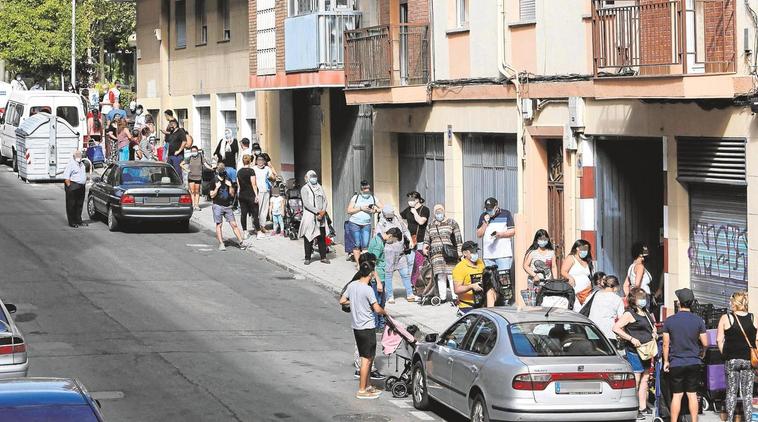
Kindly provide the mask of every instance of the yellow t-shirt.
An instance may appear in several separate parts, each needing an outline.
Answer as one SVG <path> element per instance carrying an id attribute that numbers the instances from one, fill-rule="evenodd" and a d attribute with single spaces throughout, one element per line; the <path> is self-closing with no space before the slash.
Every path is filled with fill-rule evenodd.
<path id="1" fill-rule="evenodd" d="M 476 264 L 473 264 L 469 259 L 464 259 L 455 266 L 452 272 L 452 276 L 454 283 L 466 286 L 471 284 L 471 275 L 483 273 L 485 266 L 482 259 L 477 260 Z M 472 306 L 469 304 L 474 302 L 474 293 L 473 290 L 460 295 L 458 295 L 460 308 L 469 308 Z"/>

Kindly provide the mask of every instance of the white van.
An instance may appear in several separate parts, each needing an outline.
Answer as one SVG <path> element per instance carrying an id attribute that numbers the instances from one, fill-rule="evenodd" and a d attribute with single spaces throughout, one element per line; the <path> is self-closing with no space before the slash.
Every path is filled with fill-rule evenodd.
<path id="1" fill-rule="evenodd" d="M 10 96 L 12 89 L 10 84 L 6 82 L 0 81 L 0 119 L 5 111 L 6 106 Z"/>
<path id="2" fill-rule="evenodd" d="M 0 122 L 0 161 L 12 160 L 14 171 L 18 171 L 16 156 L 16 129 L 31 115 L 41 112 L 47 112 L 62 118 L 69 124 L 79 137 L 79 144 L 77 148 L 82 149 L 85 135 L 87 134 L 86 116 L 82 98 L 79 94 L 62 91 L 49 91 L 45 90 L 33 91 L 27 91 L 13 90 L 11 94 L 4 114 Z"/>

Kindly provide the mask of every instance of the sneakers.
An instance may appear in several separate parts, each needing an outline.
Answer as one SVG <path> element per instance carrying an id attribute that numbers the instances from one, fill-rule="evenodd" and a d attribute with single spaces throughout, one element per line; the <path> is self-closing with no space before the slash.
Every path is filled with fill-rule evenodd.
<path id="1" fill-rule="evenodd" d="M 263 239 L 267 236 L 261 231 L 259 231 L 257 235 L 257 239 Z"/>
<path id="2" fill-rule="evenodd" d="M 319 261 L 322 263 L 326 264 L 330 264 L 330 262 L 327 258 L 323 258 Z"/>
<path id="3" fill-rule="evenodd" d="M 245 231 L 243 233 L 243 240 L 248 240 L 250 236 L 249 232 Z"/>
<path id="4" fill-rule="evenodd" d="M 416 302 L 418 298 L 414 295 L 412 295 L 407 297 L 406 298 L 408 302 Z"/>
<path id="5" fill-rule="evenodd" d="M 355 379 L 359 379 L 360 377 L 360 372 L 357 368 L 354 373 L 354 377 Z"/>
<path id="6" fill-rule="evenodd" d="M 357 400 L 358 399 L 365 400 L 370 400 L 377 399 L 380 397 L 381 393 L 380 391 L 375 391 L 377 390 L 371 391 L 367 390 L 365 391 L 358 391 L 356 395 Z"/>
<path id="7" fill-rule="evenodd" d="M 637 418 L 635 419 L 640 420 L 646 420 L 646 416 L 643 412 L 638 410 Z"/>
<path id="8" fill-rule="evenodd" d="M 226 248 L 225 244 L 221 243 L 222 244 L 219 244 L 218 250 L 221 251 L 225 251 L 226 249 Z"/>
<path id="9" fill-rule="evenodd" d="M 304 261 L 304 265 L 309 265 L 311 264 L 311 260 L 310 258 L 306 258 Z"/>
<path id="10" fill-rule="evenodd" d="M 247 247 L 243 242 L 239 242 L 238 245 L 239 249 L 242 250 L 246 250 L 247 248 Z"/>
<path id="11" fill-rule="evenodd" d="M 391 298 L 387 300 L 386 303 L 387 304 L 395 304 L 395 302 L 394 298 Z"/>
<path id="12" fill-rule="evenodd" d="M 375 370 L 371 372 L 370 377 L 371 380 L 382 380 L 386 378 L 387 377 L 378 371 L 379 370 Z"/>

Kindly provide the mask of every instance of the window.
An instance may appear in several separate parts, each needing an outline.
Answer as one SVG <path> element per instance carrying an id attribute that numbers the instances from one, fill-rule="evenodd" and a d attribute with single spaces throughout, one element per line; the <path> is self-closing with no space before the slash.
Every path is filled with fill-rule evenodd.
<path id="1" fill-rule="evenodd" d="M 219 21 L 221 25 L 221 41 L 229 41 L 231 38 L 231 24 L 230 9 L 229 0 L 218 0 L 218 7 Z"/>
<path id="2" fill-rule="evenodd" d="M 175 116 L 179 124 L 179 127 L 184 128 L 185 126 L 185 122 L 187 121 L 188 117 L 188 110 L 186 109 L 175 109 Z"/>
<path id="3" fill-rule="evenodd" d="M 487 355 L 493 349 L 497 339 L 497 331 L 495 323 L 488 318 L 482 317 L 471 331 L 471 334 L 466 342 L 465 349 L 478 354 Z"/>
<path id="4" fill-rule="evenodd" d="M 459 28 L 463 28 L 468 27 L 469 0 L 456 0 L 456 26 Z"/>
<path id="5" fill-rule="evenodd" d="M 6 123 L 12 126 L 17 127 L 19 126 L 21 118 L 23 114 L 23 105 L 16 103 L 13 107 L 9 107 L 8 114 L 6 121 Z M 48 106 L 48 112 L 50 111 Z"/>
<path id="6" fill-rule="evenodd" d="M 123 167 L 121 174 L 121 185 L 139 185 L 154 184 L 177 185 L 183 183 L 173 168 L 165 166 L 139 166 L 137 167 Z"/>
<path id="7" fill-rule="evenodd" d="M 309 14 L 317 12 L 319 7 L 318 0 L 288 0 L 288 16 L 292 17 L 295 16 Z"/>
<path id="8" fill-rule="evenodd" d="M 79 126 L 79 120 L 78 111 L 77 107 L 71 106 L 60 106 L 62 107 L 57 107 L 56 112 L 56 116 L 64 119 L 70 125 L 75 128 Z"/>
<path id="9" fill-rule="evenodd" d="M 470 328 L 479 316 L 476 315 L 469 315 L 464 317 L 446 331 L 440 340 L 440 344 L 452 349 L 462 349 L 466 335 Z"/>
<path id="10" fill-rule="evenodd" d="M 115 166 L 112 166 L 107 168 L 105 172 L 103 174 L 102 179 L 106 184 L 113 185 L 114 179 L 113 181 L 115 172 L 114 171 Z"/>
<path id="11" fill-rule="evenodd" d="M 530 357 L 567 356 L 610 356 L 615 354 L 614 349 L 593 325 L 582 323 L 556 322 L 529 322 L 525 323 L 513 324 L 509 326 L 513 346 L 516 355 Z"/>
<path id="12" fill-rule="evenodd" d="M 521 22 L 536 21 L 536 4 L 535 0 L 519 0 L 519 19 Z"/>
<path id="13" fill-rule="evenodd" d="M 196 37 L 196 44 L 201 45 L 207 44 L 208 38 L 208 32 L 207 17 L 205 0 L 196 0 L 195 5 L 195 10 L 196 28 L 197 32 Z"/>
<path id="14" fill-rule="evenodd" d="M 176 48 L 186 48 L 186 0 L 177 0 L 175 3 L 175 19 L 176 41 Z"/>
<path id="15" fill-rule="evenodd" d="M 276 73 L 276 23 L 275 0 L 258 0 L 256 3 L 256 35 L 257 39 L 256 50 L 256 71 L 257 75 L 270 75 Z"/>
<path id="16" fill-rule="evenodd" d="M 20 421 L 25 420 L 53 420 L 63 422 L 97 422 L 99 419 L 88 405 L 73 405 L 67 404 L 65 405 L 45 405 L 35 406 L 9 407 L 3 408 L 3 417 L 12 420 Z"/>

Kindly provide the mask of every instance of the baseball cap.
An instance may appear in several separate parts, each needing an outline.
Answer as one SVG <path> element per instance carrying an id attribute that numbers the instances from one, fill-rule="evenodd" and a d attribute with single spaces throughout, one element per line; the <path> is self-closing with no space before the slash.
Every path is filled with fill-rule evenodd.
<path id="1" fill-rule="evenodd" d="M 466 251 L 475 252 L 479 250 L 479 247 L 477 243 L 472 241 L 465 241 L 462 246 L 462 251 Z"/>
<path id="2" fill-rule="evenodd" d="M 677 290 L 676 289 L 675 294 L 681 304 L 687 303 L 691 303 L 695 298 L 694 293 L 688 288 L 683 288 L 681 289 Z"/>
<path id="3" fill-rule="evenodd" d="M 491 197 L 486 199 L 484 204 L 484 208 L 489 210 L 495 208 L 498 204 L 498 200 L 493 197 Z"/>
<path id="4" fill-rule="evenodd" d="M 385 205 L 382 210 L 382 212 L 385 218 L 392 217 L 394 216 L 394 208 L 390 205 Z"/>

